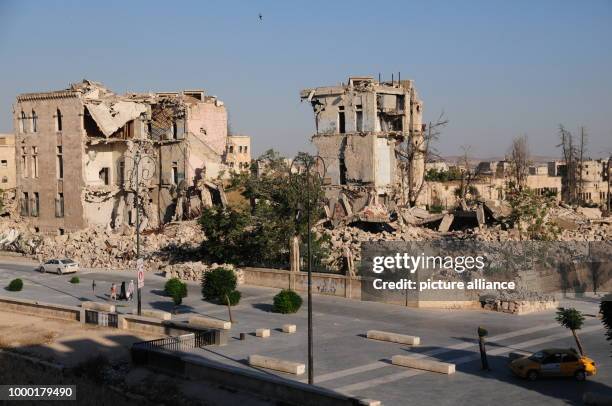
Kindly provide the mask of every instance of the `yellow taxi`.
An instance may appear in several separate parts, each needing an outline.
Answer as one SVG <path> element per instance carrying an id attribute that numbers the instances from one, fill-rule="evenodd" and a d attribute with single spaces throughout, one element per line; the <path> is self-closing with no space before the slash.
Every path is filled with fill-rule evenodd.
<path id="1" fill-rule="evenodd" d="M 585 380 L 587 376 L 591 376 L 596 374 L 596 369 L 595 362 L 586 356 L 582 356 L 573 349 L 545 349 L 528 356 L 516 359 L 510 363 L 510 367 L 514 374 L 533 381 L 541 377 L 574 377 L 579 381 Z"/>

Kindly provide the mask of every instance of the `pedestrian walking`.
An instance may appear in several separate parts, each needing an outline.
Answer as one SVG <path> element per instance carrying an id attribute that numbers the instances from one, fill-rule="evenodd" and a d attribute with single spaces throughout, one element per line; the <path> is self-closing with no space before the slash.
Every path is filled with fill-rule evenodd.
<path id="1" fill-rule="evenodd" d="M 121 300 L 125 300 L 127 299 L 126 290 L 126 285 L 125 281 L 122 281 L 120 289 L 120 294 L 119 299 Z"/>
<path id="2" fill-rule="evenodd" d="M 133 300 L 134 291 L 135 289 L 133 280 L 130 280 L 127 291 L 128 296 L 128 300 Z"/>
<path id="3" fill-rule="evenodd" d="M 92 282 L 92 291 L 95 295 L 96 282 L 94 279 Z"/>
<path id="4" fill-rule="evenodd" d="M 110 299 L 114 301 L 115 300 L 117 299 L 117 288 L 115 283 L 114 282 L 111 284 L 110 295 Z"/>

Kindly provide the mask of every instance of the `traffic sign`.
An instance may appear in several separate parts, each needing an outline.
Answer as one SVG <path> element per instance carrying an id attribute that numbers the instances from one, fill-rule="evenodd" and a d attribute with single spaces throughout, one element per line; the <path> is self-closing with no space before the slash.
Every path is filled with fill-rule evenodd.
<path id="1" fill-rule="evenodd" d="M 140 289 L 144 287 L 144 262 L 142 258 L 137 259 L 137 287 Z"/>

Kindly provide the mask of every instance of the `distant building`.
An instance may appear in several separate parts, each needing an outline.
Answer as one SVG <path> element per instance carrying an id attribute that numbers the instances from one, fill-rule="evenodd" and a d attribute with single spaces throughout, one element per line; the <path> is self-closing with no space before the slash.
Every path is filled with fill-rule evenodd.
<path id="1" fill-rule="evenodd" d="M 251 140 L 249 136 L 243 135 L 232 135 L 228 137 L 225 160 L 230 170 L 237 172 L 243 172 L 249 170 L 251 161 Z"/>
<path id="2" fill-rule="evenodd" d="M 0 134 L 0 189 L 4 190 L 16 188 L 16 174 L 15 151 L 15 138 L 14 134 Z"/>

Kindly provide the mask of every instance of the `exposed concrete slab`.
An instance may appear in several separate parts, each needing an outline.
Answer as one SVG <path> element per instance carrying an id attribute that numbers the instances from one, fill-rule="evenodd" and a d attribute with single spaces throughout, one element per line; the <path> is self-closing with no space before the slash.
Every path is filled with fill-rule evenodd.
<path id="1" fill-rule="evenodd" d="M 420 339 L 419 337 L 400 334 L 375 330 L 369 330 L 367 333 L 367 338 L 372 339 L 397 343 L 411 345 L 420 345 Z"/>
<path id="2" fill-rule="evenodd" d="M 297 375 L 302 375 L 305 371 L 305 364 L 293 362 L 265 356 L 257 355 L 250 355 L 249 358 L 249 365 L 263 368 L 270 369 Z"/>
<path id="3" fill-rule="evenodd" d="M 455 374 L 455 364 L 446 363 L 442 362 L 408 356 L 400 355 L 396 355 L 392 357 L 392 364 L 395 365 L 424 370 L 446 374 Z"/>
<path id="4" fill-rule="evenodd" d="M 448 232 L 452 224 L 454 219 L 454 215 L 452 214 L 446 214 L 442 219 L 442 220 L 438 228 L 439 233 L 440 232 Z"/>
<path id="5" fill-rule="evenodd" d="M 205 317 L 197 316 L 193 316 L 188 319 L 189 324 L 201 327 L 215 328 L 220 329 L 227 330 L 231 329 L 231 322 L 222 320 Z"/>

